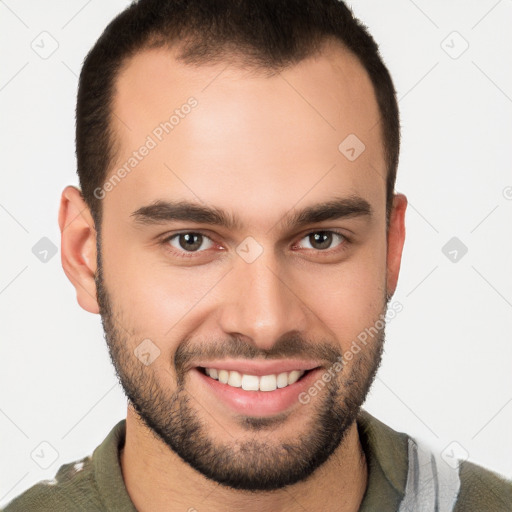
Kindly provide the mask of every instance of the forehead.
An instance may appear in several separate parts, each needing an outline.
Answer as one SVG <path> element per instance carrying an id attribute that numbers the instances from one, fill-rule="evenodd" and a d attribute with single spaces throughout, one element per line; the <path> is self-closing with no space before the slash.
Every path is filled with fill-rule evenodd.
<path id="1" fill-rule="evenodd" d="M 140 52 L 125 63 L 117 79 L 113 107 L 112 123 L 118 144 L 115 164 L 110 170 L 110 178 L 124 167 L 123 176 L 105 198 L 104 207 L 128 215 L 137 208 L 157 199 L 191 199 L 216 205 L 229 205 L 250 215 L 275 210 L 277 204 L 284 211 L 301 200 L 306 205 L 333 195 L 358 195 L 385 208 L 385 167 L 377 103 L 370 79 L 356 57 L 337 45 L 326 44 L 324 51 L 270 77 L 238 66 L 220 62 L 214 65 L 192 66 L 179 62 L 174 51 L 166 49 L 153 49 Z"/>

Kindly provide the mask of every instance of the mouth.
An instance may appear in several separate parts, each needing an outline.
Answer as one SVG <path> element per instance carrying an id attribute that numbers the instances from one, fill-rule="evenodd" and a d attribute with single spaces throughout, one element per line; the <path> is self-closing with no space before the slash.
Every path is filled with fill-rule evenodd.
<path id="1" fill-rule="evenodd" d="M 239 371 L 214 368 L 197 367 L 203 374 L 223 384 L 236 388 L 240 388 L 245 391 L 256 391 L 269 392 L 288 387 L 294 384 L 304 377 L 310 370 L 290 370 L 292 371 L 263 375 L 259 376 L 245 373 L 240 373 Z"/>
<path id="2" fill-rule="evenodd" d="M 190 371 L 193 386 L 198 386 L 201 390 L 201 395 L 206 398 L 207 403 L 213 407 L 220 403 L 224 414 L 229 411 L 248 416 L 257 417 L 266 417 L 290 411 L 294 408 L 304 407 L 298 398 L 322 377 L 323 368 L 316 363 L 304 364 L 290 362 L 286 365 L 280 364 L 253 365 L 250 363 L 242 365 L 238 363 L 234 369 L 236 362 L 211 362 L 195 367 Z"/>

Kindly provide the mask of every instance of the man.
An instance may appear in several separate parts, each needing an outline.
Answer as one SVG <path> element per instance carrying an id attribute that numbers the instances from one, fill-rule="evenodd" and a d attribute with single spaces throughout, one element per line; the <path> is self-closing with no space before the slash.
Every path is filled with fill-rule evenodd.
<path id="1" fill-rule="evenodd" d="M 381 360 L 387 307 L 397 284 L 405 233 L 406 197 L 394 192 L 399 146 L 399 118 L 393 83 L 372 38 L 341 2 L 304 0 L 238 2 L 232 0 L 140 1 L 129 7 L 109 25 L 87 57 L 81 72 L 77 108 L 77 156 L 81 190 L 69 186 L 63 191 L 59 219 L 64 270 L 75 287 L 80 306 L 91 313 L 100 313 L 112 360 L 129 401 L 127 419 L 119 422 L 90 457 L 62 466 L 53 480 L 35 485 L 8 505 L 6 510 L 254 511 L 511 511 L 512 485 L 496 474 L 465 461 L 454 469 L 407 435 L 393 431 L 361 409 Z"/>

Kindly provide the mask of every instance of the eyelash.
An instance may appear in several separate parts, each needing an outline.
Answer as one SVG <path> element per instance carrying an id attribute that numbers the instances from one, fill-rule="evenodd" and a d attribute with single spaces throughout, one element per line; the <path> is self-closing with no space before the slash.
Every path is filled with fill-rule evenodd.
<path id="1" fill-rule="evenodd" d="M 185 234 L 198 234 L 206 238 L 215 244 L 214 240 L 204 232 L 200 231 L 180 231 L 182 232 L 175 233 L 163 239 L 161 243 L 165 248 L 175 256 L 183 258 L 193 258 L 200 254 L 204 253 L 209 249 L 203 250 L 193 251 L 177 250 L 171 247 L 169 243 L 171 240 Z M 321 230 L 314 230 L 307 233 L 298 240 L 300 241 L 314 234 L 323 233 L 334 234 L 340 236 L 342 239 L 336 249 L 326 249 L 322 250 L 318 249 L 305 249 L 309 251 L 314 251 L 320 254 L 321 253 L 331 254 L 341 252 L 347 250 L 347 245 L 351 244 L 351 239 L 343 233 L 337 230 L 329 229 Z"/>

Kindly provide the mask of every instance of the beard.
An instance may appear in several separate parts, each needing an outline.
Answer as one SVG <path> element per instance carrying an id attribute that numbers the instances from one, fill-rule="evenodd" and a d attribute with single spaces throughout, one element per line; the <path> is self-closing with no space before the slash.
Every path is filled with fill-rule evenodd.
<path id="1" fill-rule="evenodd" d="M 158 371 L 152 366 L 145 366 L 135 356 L 133 350 L 140 340 L 122 327 L 123 312 L 115 308 L 104 283 L 100 249 L 98 245 L 98 270 L 95 278 L 102 322 L 110 356 L 120 383 L 130 403 L 146 427 L 184 461 L 207 478 L 228 488 L 249 491 L 270 491 L 283 488 L 306 479 L 330 457 L 340 445 L 349 429 L 353 424 L 372 384 L 381 361 L 384 341 L 384 329 L 380 329 L 375 338 L 352 358 L 348 366 L 341 351 L 330 343 L 307 343 L 297 335 L 282 337 L 271 350 L 262 350 L 237 338 L 230 338 L 215 344 L 207 344 L 198 340 L 194 344 L 188 338 L 181 341 L 174 355 L 175 389 L 162 385 L 158 378 Z M 217 441 L 209 432 L 211 425 L 217 424 L 210 415 L 204 413 L 205 419 L 200 418 L 201 406 L 187 389 L 187 370 L 193 367 L 193 361 L 206 356 L 220 358 L 224 356 L 250 358 L 317 357 L 330 363 L 341 362 L 342 368 L 324 387 L 315 400 L 306 405 L 307 419 L 305 427 L 290 439 L 278 441 L 274 433 L 290 414 L 285 412 L 271 417 L 240 416 L 238 424 L 255 435 L 250 439 L 238 439 L 233 435 L 229 443 Z M 388 304 L 383 299 L 383 313 Z"/>

